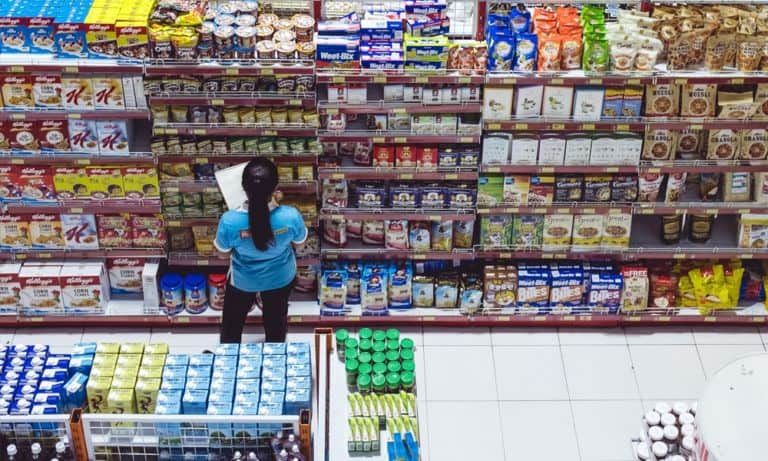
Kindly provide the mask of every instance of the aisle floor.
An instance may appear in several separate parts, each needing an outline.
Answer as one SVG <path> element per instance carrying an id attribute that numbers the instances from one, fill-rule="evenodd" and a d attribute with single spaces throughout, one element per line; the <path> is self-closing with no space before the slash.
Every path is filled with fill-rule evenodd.
<path id="1" fill-rule="evenodd" d="M 569 329 L 498 329 L 476 328 L 470 330 L 403 328 L 403 335 L 413 338 L 417 346 L 417 381 L 424 461 L 499 460 L 534 459 L 540 461 L 632 461 L 628 440 L 639 433 L 641 414 L 657 400 L 694 400 L 707 381 L 721 366 L 740 356 L 765 351 L 768 343 L 768 329 L 742 328 L 691 329 L 687 328 L 605 330 Z M 63 350 L 79 340 L 100 341 L 166 341 L 174 352 L 196 353 L 217 343 L 217 335 L 210 329 L 190 328 L 141 332 L 134 329 L 87 329 L 80 331 L 49 329 L 0 330 L 0 342 L 47 343 Z M 311 340 L 311 330 L 292 330 L 288 340 Z M 245 335 L 244 341 L 260 341 L 264 337 L 254 331 Z M 330 452 L 345 453 L 344 444 Z"/>

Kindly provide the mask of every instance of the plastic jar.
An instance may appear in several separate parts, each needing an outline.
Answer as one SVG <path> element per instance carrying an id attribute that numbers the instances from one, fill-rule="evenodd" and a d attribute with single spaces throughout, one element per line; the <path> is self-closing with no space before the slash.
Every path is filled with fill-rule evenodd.
<path id="1" fill-rule="evenodd" d="M 366 339 L 370 340 L 373 336 L 373 332 L 370 328 L 364 327 L 359 330 L 358 335 L 360 340 Z"/>
<path id="2" fill-rule="evenodd" d="M 684 402 L 675 402 L 672 406 L 672 412 L 679 417 L 681 415 L 685 413 L 688 413 L 689 409 L 689 405 Z"/>
<path id="3" fill-rule="evenodd" d="M 348 386 L 353 388 L 357 384 L 357 380 L 359 371 L 359 363 L 356 359 L 348 358 L 345 362 L 345 368 L 347 376 L 347 382 Z"/>
<path id="4" fill-rule="evenodd" d="M 349 338 L 349 334 L 348 330 L 344 329 L 338 329 L 335 334 L 336 344 L 336 348 L 340 358 L 344 359 L 343 353 L 346 348 L 345 343 L 348 338 Z"/>
<path id="5" fill-rule="evenodd" d="M 663 429 L 659 426 L 654 426 L 649 429 L 648 432 L 649 439 L 653 442 L 658 442 L 663 440 L 664 438 L 664 433 Z"/>
<path id="6" fill-rule="evenodd" d="M 372 355 L 372 359 L 373 363 L 384 363 L 386 360 L 386 354 L 382 352 L 374 352 Z"/>
<path id="7" fill-rule="evenodd" d="M 677 452 L 678 440 L 680 433 L 677 427 L 673 425 L 664 427 L 664 440 L 668 447 L 670 452 Z"/>
<path id="8" fill-rule="evenodd" d="M 400 351 L 400 359 L 404 361 L 410 361 L 414 360 L 414 354 L 413 350 L 409 349 L 405 349 Z"/>
<path id="9" fill-rule="evenodd" d="M 400 388 L 400 374 L 396 372 L 391 372 L 386 375 L 386 388 L 388 393 L 395 393 L 399 392 Z"/>
<path id="10" fill-rule="evenodd" d="M 372 372 L 374 375 L 378 374 L 385 375 L 387 372 L 387 367 L 385 363 L 374 363 L 372 367 Z"/>
<path id="11" fill-rule="evenodd" d="M 400 384 L 402 389 L 407 392 L 413 392 L 415 385 L 415 378 L 413 373 L 409 372 L 403 372 L 400 376 Z"/>
<path id="12" fill-rule="evenodd" d="M 651 450 L 653 454 L 657 459 L 657 460 L 661 460 L 665 458 L 669 451 L 667 445 L 663 442 L 654 442 L 652 445 Z"/>
<path id="13" fill-rule="evenodd" d="M 679 415 L 678 420 L 678 421 L 681 426 L 684 425 L 688 424 L 693 425 L 695 421 L 695 420 L 694 416 L 690 413 L 686 412 Z"/>
<path id="14" fill-rule="evenodd" d="M 387 339 L 385 331 L 381 330 L 374 330 L 373 333 L 372 337 L 373 341 L 384 341 Z"/>
<path id="15" fill-rule="evenodd" d="M 661 425 L 663 426 L 676 425 L 677 423 L 677 418 L 671 413 L 666 413 L 661 415 Z"/>
<path id="16" fill-rule="evenodd" d="M 415 362 L 411 360 L 402 360 L 401 363 L 402 371 L 405 372 L 415 372 Z"/>
<path id="17" fill-rule="evenodd" d="M 399 361 L 400 357 L 400 356 L 399 352 L 395 351 L 389 351 L 385 354 L 387 362 Z"/>
<path id="18" fill-rule="evenodd" d="M 349 348 L 358 349 L 359 345 L 358 340 L 354 338 L 350 337 L 346 339 L 345 344 L 346 349 L 351 349 Z"/>
<path id="19" fill-rule="evenodd" d="M 208 307 L 207 286 L 206 277 L 200 274 L 189 274 L 184 279 L 185 301 L 185 307 L 187 311 L 192 314 L 199 314 L 204 312 Z"/>
<path id="20" fill-rule="evenodd" d="M 398 329 L 394 328 L 391 328 L 386 331 L 386 336 L 388 340 L 395 340 L 399 341 L 400 337 L 400 333 Z"/>
<path id="21" fill-rule="evenodd" d="M 391 362 L 387 362 L 387 368 L 388 372 L 395 372 L 400 373 L 402 369 L 401 365 L 399 361 L 395 361 Z"/>
<path id="22" fill-rule="evenodd" d="M 395 351 L 399 352 L 400 350 L 400 345 L 398 340 L 394 339 L 388 339 L 386 343 L 387 345 L 387 350 L 390 351 Z"/>
<path id="23" fill-rule="evenodd" d="M 383 394 L 386 390 L 386 379 L 384 374 L 375 374 L 372 378 L 373 392 L 379 394 Z"/>
<path id="24" fill-rule="evenodd" d="M 371 393 L 371 388 L 372 380 L 370 375 L 359 374 L 357 378 L 357 383 L 356 381 L 358 391 L 362 393 Z"/>
<path id="25" fill-rule="evenodd" d="M 411 351 L 414 347 L 414 342 L 412 339 L 408 338 L 404 338 L 400 341 L 400 345 L 401 349 L 411 349 Z"/>
<path id="26" fill-rule="evenodd" d="M 366 363 L 370 364 L 372 361 L 372 357 L 370 353 L 368 352 L 360 352 L 358 356 L 358 360 L 362 365 L 362 363 Z"/>
<path id="27" fill-rule="evenodd" d="M 344 349 L 344 352 L 343 357 L 346 359 L 352 358 L 357 359 L 359 355 L 358 349 L 354 348 L 346 348 L 348 349 Z"/>
<path id="28" fill-rule="evenodd" d="M 361 338 L 359 342 L 359 348 L 361 352 L 372 352 L 372 341 L 369 339 L 363 339 Z"/>
<path id="29" fill-rule="evenodd" d="M 641 443 L 637 445 L 636 453 L 636 457 L 638 461 L 645 461 L 650 460 L 650 453 L 649 449 L 647 445 L 643 443 Z"/>
<path id="30" fill-rule="evenodd" d="M 383 341 L 374 341 L 372 344 L 372 351 L 375 352 L 386 352 L 386 343 Z"/>
<path id="31" fill-rule="evenodd" d="M 365 374 L 370 375 L 372 372 L 372 365 L 367 363 L 360 363 L 358 369 L 358 374 Z"/>
<path id="32" fill-rule="evenodd" d="M 648 428 L 659 425 L 661 417 L 660 416 L 656 411 L 651 410 L 644 415 L 644 422 Z"/>
<path id="33" fill-rule="evenodd" d="M 670 413 L 672 409 L 671 409 L 670 405 L 665 402 L 659 402 L 654 405 L 654 410 L 661 415 L 668 413 Z"/>
<path id="34" fill-rule="evenodd" d="M 226 274 L 210 274 L 208 277 L 208 295 L 209 305 L 212 310 L 222 311 L 224 307 L 224 300 L 227 282 Z"/>
<path id="35" fill-rule="evenodd" d="M 168 273 L 160 278 L 161 304 L 168 315 L 174 315 L 178 314 L 184 309 L 183 288 L 183 280 L 180 275 L 173 273 Z"/>
<path id="36" fill-rule="evenodd" d="M 694 439 L 693 435 L 683 436 L 680 446 L 680 454 L 687 457 L 692 457 L 695 449 Z"/>
<path id="37" fill-rule="evenodd" d="M 696 430 L 694 425 L 692 424 L 685 424 L 681 426 L 680 430 L 680 434 L 684 439 L 684 437 L 693 436 Z"/>

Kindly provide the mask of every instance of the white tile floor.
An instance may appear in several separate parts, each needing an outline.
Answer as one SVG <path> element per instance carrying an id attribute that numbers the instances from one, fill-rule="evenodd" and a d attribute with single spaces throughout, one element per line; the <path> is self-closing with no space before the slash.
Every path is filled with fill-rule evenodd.
<path id="1" fill-rule="evenodd" d="M 456 330 L 408 328 L 402 331 L 417 344 L 416 358 L 423 455 L 424 461 L 450 461 L 462 459 L 565 461 L 631 461 L 629 439 L 638 434 L 640 417 L 656 400 L 694 400 L 710 376 L 726 363 L 740 356 L 766 350 L 768 329 L 659 329 L 633 328 L 624 330 L 544 329 L 499 329 L 477 328 L 464 331 Z M 215 344 L 218 336 L 210 329 L 178 328 L 171 330 L 146 331 L 111 329 L 89 329 L 77 331 L 54 329 L 0 330 L 0 342 L 42 342 L 64 347 L 81 340 L 140 341 L 166 341 L 174 352 L 198 352 Z M 311 330 L 293 330 L 289 334 L 289 340 L 310 340 Z M 346 452 L 343 440 L 339 440 L 340 447 L 331 447 L 334 461 L 343 460 Z M 244 339 L 257 342 L 263 338 L 258 329 L 250 329 Z"/>

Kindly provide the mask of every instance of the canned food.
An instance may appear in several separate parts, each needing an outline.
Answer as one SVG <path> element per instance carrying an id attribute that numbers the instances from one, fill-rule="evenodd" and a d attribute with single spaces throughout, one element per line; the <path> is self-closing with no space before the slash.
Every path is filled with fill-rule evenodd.
<path id="1" fill-rule="evenodd" d="M 294 25 L 294 29 L 296 33 L 296 40 L 302 42 L 312 42 L 313 36 L 315 21 L 312 17 L 306 14 L 297 14 L 292 17 L 292 21 Z"/>
<path id="2" fill-rule="evenodd" d="M 175 315 L 179 313 L 184 309 L 183 288 L 183 281 L 180 275 L 173 273 L 166 273 L 160 280 L 161 302 L 162 307 L 168 315 Z"/>
<path id="3" fill-rule="evenodd" d="M 295 91 L 301 93 L 310 93 L 315 91 L 314 81 L 314 77 L 311 75 L 298 75 L 295 79 L 296 84 L 295 87 Z M 300 55 L 300 59 L 304 59 Z"/>
<path id="4" fill-rule="evenodd" d="M 203 275 L 197 274 L 188 274 L 184 280 L 185 302 L 185 307 L 188 312 L 192 314 L 198 314 L 202 313 L 207 309 L 208 305 L 206 279 Z"/>
<path id="5" fill-rule="evenodd" d="M 271 60 L 275 58 L 276 48 L 275 43 L 270 40 L 264 40 L 257 42 L 256 46 L 257 58 L 262 59 Z"/>
<path id="6" fill-rule="evenodd" d="M 233 2 L 231 3 L 226 3 L 218 5 L 217 9 L 216 11 L 218 15 L 233 15 L 238 12 L 236 4 Z"/>
<path id="7" fill-rule="evenodd" d="M 216 24 L 211 21 L 206 21 L 201 24 L 198 29 L 199 40 L 201 44 L 206 43 L 210 44 L 214 43 L 214 32 L 216 28 Z"/>
<path id="8" fill-rule="evenodd" d="M 255 26 L 256 22 L 256 18 L 249 14 L 243 14 L 238 16 L 235 20 L 235 24 L 240 27 L 246 27 Z"/>
<path id="9" fill-rule="evenodd" d="M 258 8 L 258 2 L 251 0 L 245 0 L 239 2 L 238 9 L 240 13 L 245 14 L 249 14 L 253 16 L 256 16 Z"/>
<path id="10" fill-rule="evenodd" d="M 300 42 L 296 44 L 296 51 L 297 49 L 299 59 L 305 61 L 309 60 L 313 60 L 315 55 L 315 50 L 316 48 L 314 43 L 310 42 Z"/>
<path id="11" fill-rule="evenodd" d="M 265 40 L 271 40 L 274 33 L 274 29 L 270 26 L 261 24 L 255 27 L 257 39 L 258 41 Z"/>
<path id="12" fill-rule="evenodd" d="M 287 30 L 292 31 L 294 27 L 293 21 L 290 19 L 282 18 L 278 20 L 279 21 L 275 24 L 275 28 L 279 30 Z"/>
<path id="13" fill-rule="evenodd" d="M 216 28 L 214 32 L 214 38 L 216 46 L 221 54 L 221 50 L 227 50 L 231 49 L 234 45 L 235 29 L 230 26 L 221 26 Z"/>

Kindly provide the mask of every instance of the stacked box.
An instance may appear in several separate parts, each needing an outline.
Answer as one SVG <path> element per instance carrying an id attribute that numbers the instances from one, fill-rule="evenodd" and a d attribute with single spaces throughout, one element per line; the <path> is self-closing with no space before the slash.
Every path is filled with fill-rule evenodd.
<path id="1" fill-rule="evenodd" d="M 293 414 L 298 415 L 302 409 L 311 408 L 311 353 L 308 343 L 287 343 L 286 348 L 287 355 L 286 362 L 286 383 L 284 407 L 285 414 Z"/>
<path id="2" fill-rule="evenodd" d="M 64 385 L 71 379 L 69 369 L 70 355 L 51 354 L 47 345 L 30 345 L 17 344 L 13 345 L 0 345 L 0 415 L 11 415 L 50 414 L 61 413 L 67 409 L 67 403 L 64 392 Z M 72 386 L 82 382 L 82 376 L 78 376 Z"/>

